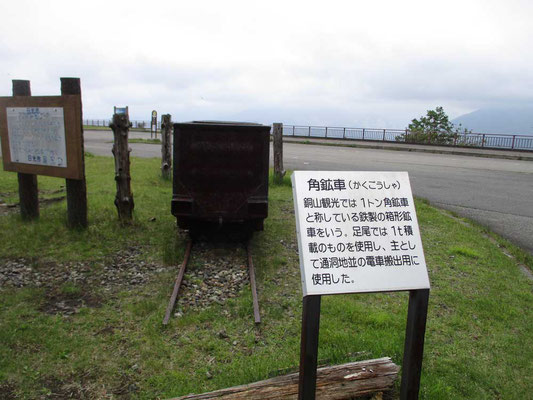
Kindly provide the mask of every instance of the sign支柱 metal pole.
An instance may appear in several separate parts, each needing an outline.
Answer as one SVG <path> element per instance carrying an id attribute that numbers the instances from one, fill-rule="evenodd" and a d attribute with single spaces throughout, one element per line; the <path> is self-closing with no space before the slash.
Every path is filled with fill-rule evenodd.
<path id="1" fill-rule="evenodd" d="M 429 289 L 410 290 L 406 331 L 402 369 L 402 376 L 400 394 L 400 400 L 414 400 L 418 399 L 422 366 L 425 333 L 429 298 Z"/>
<path id="2" fill-rule="evenodd" d="M 301 335 L 300 364 L 299 371 L 299 385 L 298 400 L 315 400 L 318 353 L 318 343 L 319 333 L 320 315 L 321 295 L 310 295 L 303 298 L 302 330 Z"/>

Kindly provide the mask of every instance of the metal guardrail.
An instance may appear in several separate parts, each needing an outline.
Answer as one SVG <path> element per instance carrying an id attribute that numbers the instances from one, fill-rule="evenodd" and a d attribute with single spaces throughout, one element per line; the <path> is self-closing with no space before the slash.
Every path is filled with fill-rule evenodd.
<path id="1" fill-rule="evenodd" d="M 413 138 L 416 135 L 405 129 L 385 129 L 361 128 L 309 126 L 289 125 L 283 125 L 283 136 L 357 140 L 387 142 L 436 145 L 435 144 L 446 146 L 486 148 L 533 151 L 533 136 L 523 135 L 476 133 L 458 134 L 448 143 L 436 143 L 429 140 L 420 141 Z"/>
<path id="2" fill-rule="evenodd" d="M 83 126 L 100 127 L 109 127 L 109 125 L 112 121 L 109 119 L 83 119 Z M 131 120 L 130 121 L 132 124 L 132 128 L 141 129 L 145 129 L 150 132 L 151 121 Z M 157 123 L 157 130 L 159 131 L 161 128 L 161 123 L 159 120 Z"/>
<path id="3" fill-rule="evenodd" d="M 533 151 L 533 136 L 504 134 L 478 133 L 459 134 L 449 143 L 436 143 L 426 140 L 422 141 L 412 140 L 411 132 L 405 129 L 387 129 L 365 128 L 335 127 L 291 125 L 283 125 L 283 136 L 339 139 L 373 141 L 402 143 L 438 145 L 447 146 L 518 150 Z M 108 127 L 111 122 L 109 119 L 86 119 L 82 121 L 85 126 Z M 132 127 L 138 129 L 145 129 L 150 132 L 150 121 L 132 120 Z M 161 129 L 159 120 L 157 130 Z"/>

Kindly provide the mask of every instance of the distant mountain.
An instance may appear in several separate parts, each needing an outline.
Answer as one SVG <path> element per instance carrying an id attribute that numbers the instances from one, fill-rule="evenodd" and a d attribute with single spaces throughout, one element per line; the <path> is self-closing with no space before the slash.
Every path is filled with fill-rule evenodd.
<path id="1" fill-rule="evenodd" d="M 485 133 L 499 133 L 518 134 L 533 135 L 533 106 L 525 107 L 511 107 L 485 108 L 466 114 L 460 116 L 452 120 L 455 125 L 462 124 L 462 126 L 474 132 Z"/>

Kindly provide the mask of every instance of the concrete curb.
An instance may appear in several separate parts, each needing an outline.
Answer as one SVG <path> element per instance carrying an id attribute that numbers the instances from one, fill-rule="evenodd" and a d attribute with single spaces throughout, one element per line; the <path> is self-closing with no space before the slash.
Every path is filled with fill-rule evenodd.
<path id="1" fill-rule="evenodd" d="M 439 147 L 432 149 L 416 147 L 416 145 L 392 144 L 388 145 L 353 143 L 342 143 L 329 141 L 322 138 L 307 138 L 297 139 L 284 137 L 283 139 L 285 143 L 290 143 L 314 145 L 335 146 L 344 147 L 376 149 L 381 150 L 403 151 L 412 152 L 418 152 L 438 154 L 444 154 L 464 156 L 468 156 L 514 160 L 527 161 L 533 161 L 533 153 L 529 154 L 519 153 L 517 155 L 507 154 L 488 153 L 483 151 L 482 149 L 476 149 L 479 151 L 460 151 Z M 499 150 L 491 150 L 495 152 Z"/>

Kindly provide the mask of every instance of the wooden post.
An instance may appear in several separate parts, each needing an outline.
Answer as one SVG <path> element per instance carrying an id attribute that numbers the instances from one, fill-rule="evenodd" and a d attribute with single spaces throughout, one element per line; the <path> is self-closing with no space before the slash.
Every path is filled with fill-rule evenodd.
<path id="1" fill-rule="evenodd" d="M 134 207 L 134 201 L 130 183 L 131 179 L 130 172 L 130 160 L 129 155 L 131 150 L 128 146 L 128 138 L 129 130 L 132 125 L 129 120 L 128 115 L 122 114 L 114 114 L 112 123 L 110 126 L 114 134 L 114 144 L 112 150 L 115 160 L 115 176 L 117 191 L 114 203 L 117 208 L 118 214 L 121 221 L 126 223 L 131 221 Z"/>
<path id="2" fill-rule="evenodd" d="M 171 175 L 171 168 L 172 164 L 171 157 L 171 129 L 172 131 L 171 114 L 163 114 L 161 121 L 161 134 L 162 148 L 161 146 L 162 158 L 161 167 L 162 177 L 165 179 L 170 179 Z"/>
<path id="3" fill-rule="evenodd" d="M 422 366 L 423 351 L 429 298 L 429 289 L 410 290 L 406 332 L 402 370 L 402 377 L 400 395 L 400 400 L 414 400 L 418 399 Z"/>
<path id="4" fill-rule="evenodd" d="M 19 190 L 19 200 L 21 217 L 25 220 L 33 220 L 39 218 L 38 186 L 37 179 L 37 175 L 22 173 L 17 173 Z M 13 96 L 31 96 L 30 80 L 12 80 L 12 90 Z"/>
<path id="5" fill-rule="evenodd" d="M 286 172 L 283 169 L 283 123 L 273 123 L 273 140 L 274 162 L 274 181 L 277 183 L 281 183 Z"/>
<path id="6" fill-rule="evenodd" d="M 298 400 L 314 400 L 316 391 L 317 364 L 318 356 L 318 344 L 319 332 L 321 295 L 310 295 L 303 298 L 303 309 L 301 339 L 299 379 L 299 385 Z"/>
<path id="7" fill-rule="evenodd" d="M 82 179 L 66 179 L 67 202 L 68 226 L 75 229 L 88 227 L 87 212 L 87 195 L 85 174 L 84 153 L 83 124 L 82 114 L 80 112 L 79 119 L 79 123 L 81 127 L 81 136 L 79 145 L 82 149 L 81 155 L 82 159 Z M 81 86 L 79 78 L 60 78 L 61 82 L 61 95 L 78 95 L 80 103 L 80 110 L 82 109 L 81 104 Z"/>

